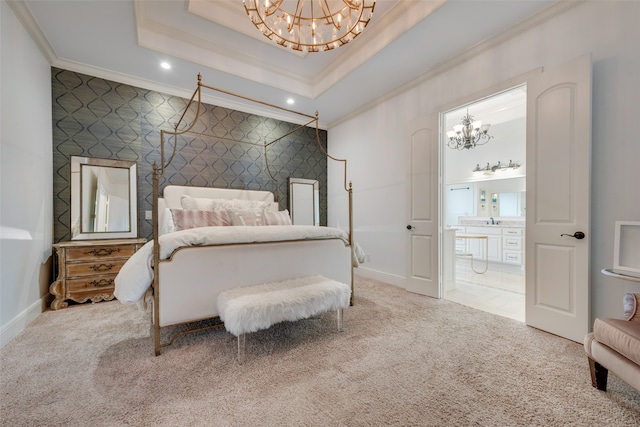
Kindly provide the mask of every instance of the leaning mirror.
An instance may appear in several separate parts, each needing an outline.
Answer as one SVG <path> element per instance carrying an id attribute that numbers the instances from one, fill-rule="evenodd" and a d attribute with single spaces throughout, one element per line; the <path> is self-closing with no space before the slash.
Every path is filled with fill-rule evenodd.
<path id="1" fill-rule="evenodd" d="M 71 240 L 98 239 L 131 238 L 137 237 L 137 183 L 136 162 L 130 161 L 71 156 Z"/>
<path id="2" fill-rule="evenodd" d="M 317 180 L 297 178 L 289 178 L 289 208 L 293 225 L 320 225 L 319 200 L 319 184 Z"/>

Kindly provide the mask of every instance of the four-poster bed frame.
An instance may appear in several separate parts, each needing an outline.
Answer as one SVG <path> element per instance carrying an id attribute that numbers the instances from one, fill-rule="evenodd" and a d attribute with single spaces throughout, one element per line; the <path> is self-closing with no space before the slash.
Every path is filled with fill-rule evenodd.
<path id="1" fill-rule="evenodd" d="M 161 342 L 161 328 L 215 317 L 216 313 L 207 308 L 204 315 L 196 313 L 194 318 L 166 310 L 166 306 L 175 303 L 171 298 L 191 300 L 176 305 L 200 304 L 202 300 L 210 298 L 224 288 L 258 284 L 263 277 L 267 280 L 280 280 L 302 275 L 321 274 L 351 285 L 351 305 L 353 305 L 354 257 L 352 184 L 347 182 L 347 161 L 330 155 L 320 141 L 318 112 L 313 116 L 267 103 L 204 84 L 199 73 L 197 87 L 180 118 L 171 130 L 160 130 L 160 164 L 153 163 L 153 276 L 150 290 L 153 294 L 152 328 L 155 346 L 155 354 L 159 355 L 162 347 L 171 345 L 176 338 L 186 333 L 219 326 L 219 324 L 177 333 L 166 343 Z M 267 173 L 275 183 L 276 195 L 278 191 L 277 181 L 269 169 L 267 150 L 269 146 L 300 129 L 314 124 L 316 141 L 321 151 L 328 159 L 342 163 L 344 171 L 344 189 L 348 194 L 348 211 L 349 230 L 344 239 L 300 240 L 285 239 L 279 242 L 267 242 L 209 245 L 175 249 L 168 259 L 161 259 L 161 248 L 159 222 L 161 204 L 165 207 L 176 207 L 178 203 L 175 196 L 169 202 L 166 194 L 160 199 L 160 180 L 176 155 L 178 137 L 189 133 L 240 144 L 248 144 L 263 147 Z M 276 139 L 262 143 L 249 141 L 236 140 L 226 137 L 194 132 L 193 129 L 201 114 L 203 88 L 300 116 L 308 121 Z M 212 260 L 232 267 L 226 268 L 208 267 L 205 280 L 191 273 L 191 277 L 180 277 L 182 273 L 170 272 L 168 264 L 179 264 L 181 257 L 189 257 L 197 252 L 198 261 L 189 261 L 182 270 L 192 270 L 195 262 L 210 264 Z M 237 191 L 243 194 L 239 197 L 260 198 L 265 196 L 256 193 L 269 193 L 244 190 L 231 190 L 229 198 L 238 198 Z M 195 101 L 196 105 L 195 117 L 191 123 L 186 123 L 185 116 Z M 168 289 L 168 283 L 177 281 L 184 282 L 180 291 Z M 166 145 L 173 136 L 173 149 L 165 162 Z M 192 291 L 189 284 L 197 281 L 201 290 L 194 291 L 194 295 L 184 295 Z M 215 290 L 207 289 L 207 280 L 216 281 Z M 194 187 L 196 193 L 207 190 Z M 221 189 L 210 189 L 214 191 L 225 191 Z M 214 308 L 216 301 L 210 301 Z M 173 296 L 165 298 L 165 293 Z"/>

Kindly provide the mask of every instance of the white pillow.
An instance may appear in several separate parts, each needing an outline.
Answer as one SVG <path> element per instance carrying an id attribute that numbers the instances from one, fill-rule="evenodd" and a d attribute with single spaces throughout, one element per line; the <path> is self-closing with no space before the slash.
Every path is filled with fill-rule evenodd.
<path id="1" fill-rule="evenodd" d="M 171 209 L 167 208 L 163 212 L 161 223 L 159 227 L 159 235 L 162 235 L 174 232 L 175 230 L 174 224 L 173 217 L 171 213 Z"/>
<path id="2" fill-rule="evenodd" d="M 237 226 L 260 226 L 264 225 L 264 210 L 260 208 L 253 208 L 251 209 L 232 209 L 228 210 L 229 215 L 231 219 L 232 225 Z"/>
<path id="3" fill-rule="evenodd" d="M 190 210 L 215 210 L 218 208 L 215 203 L 213 203 L 215 199 L 199 198 L 183 195 L 181 198 L 181 205 L 183 209 Z"/>
<path id="4" fill-rule="evenodd" d="M 181 196 L 181 204 L 183 209 L 192 210 L 214 210 L 225 209 L 230 210 L 260 208 L 264 210 L 268 208 L 270 204 L 269 202 L 256 200 L 230 199 L 219 199 L 197 198 L 185 195 Z"/>

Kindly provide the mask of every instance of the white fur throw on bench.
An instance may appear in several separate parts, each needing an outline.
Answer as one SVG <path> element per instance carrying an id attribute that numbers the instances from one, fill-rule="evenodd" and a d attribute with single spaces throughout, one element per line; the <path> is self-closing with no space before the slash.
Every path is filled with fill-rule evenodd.
<path id="1" fill-rule="evenodd" d="M 326 312 L 334 310 L 340 310 L 349 306 L 351 290 L 348 285 L 319 276 L 308 276 L 279 282 L 229 289 L 220 293 L 217 300 L 218 311 L 227 331 L 236 336 L 268 328 L 272 325 L 284 321 L 293 321 L 311 317 Z"/>

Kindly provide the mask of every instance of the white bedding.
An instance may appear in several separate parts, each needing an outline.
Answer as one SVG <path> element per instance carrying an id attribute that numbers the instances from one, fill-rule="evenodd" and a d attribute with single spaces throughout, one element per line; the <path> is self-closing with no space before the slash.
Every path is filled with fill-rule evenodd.
<path id="1" fill-rule="evenodd" d="M 206 227 L 189 229 L 163 235 L 159 237 L 161 260 L 168 259 L 174 251 L 180 247 L 240 243 L 271 242 L 293 240 L 306 240 L 340 238 L 348 245 L 348 234 L 340 229 L 329 227 L 307 226 L 233 226 L 221 227 Z M 122 268 L 115 279 L 115 297 L 123 303 L 140 303 L 153 280 L 153 241 L 149 241 L 128 260 Z M 353 262 L 355 266 L 364 261 L 364 252 L 354 243 L 353 254 Z"/>

